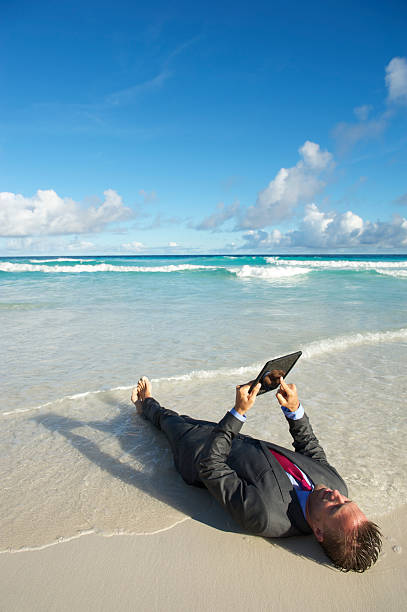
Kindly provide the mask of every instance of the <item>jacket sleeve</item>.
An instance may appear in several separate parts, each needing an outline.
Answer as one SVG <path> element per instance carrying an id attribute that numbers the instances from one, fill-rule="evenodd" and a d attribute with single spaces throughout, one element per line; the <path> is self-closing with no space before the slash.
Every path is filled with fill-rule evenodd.
<path id="1" fill-rule="evenodd" d="M 262 533 L 267 525 L 267 513 L 265 505 L 255 485 L 244 480 L 226 463 L 233 439 L 240 430 L 243 423 L 228 412 L 213 430 L 201 453 L 198 465 L 199 475 L 208 490 L 222 506 L 226 508 L 236 522 L 240 524 L 244 529 L 252 533 Z"/>
<path id="2" fill-rule="evenodd" d="M 310 424 L 308 416 L 304 413 L 303 417 L 297 420 L 287 418 L 290 432 L 293 438 L 293 444 L 295 451 L 311 458 L 316 461 L 329 465 L 324 451 L 313 431 L 311 424 Z"/>

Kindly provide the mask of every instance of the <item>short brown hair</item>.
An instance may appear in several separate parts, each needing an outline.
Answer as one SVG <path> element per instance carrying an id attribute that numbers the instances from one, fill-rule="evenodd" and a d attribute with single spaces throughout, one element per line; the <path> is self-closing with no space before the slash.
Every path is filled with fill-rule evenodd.
<path id="1" fill-rule="evenodd" d="M 382 547 L 381 533 L 379 527 L 373 522 L 366 520 L 349 533 L 343 533 L 343 531 L 337 531 L 329 530 L 325 532 L 323 541 L 321 543 L 326 553 L 336 567 L 344 572 L 353 571 L 361 573 L 370 568 L 377 560 Z"/>

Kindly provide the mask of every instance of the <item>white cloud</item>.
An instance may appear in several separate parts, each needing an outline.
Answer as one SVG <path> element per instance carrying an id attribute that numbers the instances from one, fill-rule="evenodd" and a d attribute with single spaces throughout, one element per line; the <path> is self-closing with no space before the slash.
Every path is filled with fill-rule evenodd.
<path id="1" fill-rule="evenodd" d="M 308 201 L 325 186 L 325 182 L 320 179 L 320 175 L 333 167 L 333 157 L 330 152 L 321 150 L 320 145 L 307 140 L 299 149 L 301 158 L 296 165 L 290 168 L 281 168 L 266 188 L 259 192 L 256 203 L 249 207 L 242 207 L 238 200 L 227 207 L 222 201 L 217 206 L 215 212 L 204 219 L 197 225 L 189 224 L 189 226 L 199 230 L 219 231 L 227 220 L 235 219 L 235 225 L 234 230 L 254 230 L 269 226 L 291 216 L 298 204 Z"/>
<path id="2" fill-rule="evenodd" d="M 174 248 L 178 246 L 179 245 L 175 242 L 169 242 L 168 245 L 169 247 Z"/>
<path id="3" fill-rule="evenodd" d="M 361 239 L 361 243 L 367 245 L 386 247 L 388 248 L 407 247 L 407 219 L 398 215 L 396 215 L 391 223 L 388 223 L 380 221 L 374 223 L 366 222 Z"/>
<path id="4" fill-rule="evenodd" d="M 129 251 L 140 251 L 140 250 L 145 248 L 145 245 L 141 242 L 135 241 L 131 241 L 133 242 L 123 244 L 121 245 L 122 249 Z"/>
<path id="5" fill-rule="evenodd" d="M 280 169 L 276 176 L 265 189 L 259 192 L 256 204 L 248 208 L 239 225 L 239 229 L 258 229 L 275 223 L 291 216 L 298 203 L 312 199 L 326 184 L 319 178 L 320 173 L 330 168 L 333 163 L 333 155 L 327 151 L 322 151 L 317 143 L 306 141 L 299 151 L 302 158 L 294 167 Z"/>
<path id="6" fill-rule="evenodd" d="M 391 119 L 394 114 L 395 109 L 389 105 L 386 110 L 369 120 L 368 117 L 372 109 L 371 105 L 365 104 L 354 109 L 354 112 L 359 121 L 355 123 L 341 122 L 334 127 L 333 134 L 337 140 L 340 149 L 343 153 L 361 141 L 373 139 L 379 137 L 387 128 Z M 387 89 L 387 102 L 392 103 L 407 104 L 407 60 L 403 57 L 395 57 L 388 64 L 385 69 L 385 81 Z"/>
<path id="7" fill-rule="evenodd" d="M 157 194 L 153 189 L 151 192 L 147 192 L 143 189 L 139 190 L 139 195 L 141 195 L 143 199 L 144 204 L 150 203 L 156 201 L 157 199 Z"/>
<path id="8" fill-rule="evenodd" d="M 75 241 L 67 245 L 67 247 L 70 251 L 74 251 L 85 252 L 91 250 L 95 248 L 95 244 L 91 242 L 87 241 L 85 241 L 75 240 Z"/>
<path id="9" fill-rule="evenodd" d="M 363 140 L 368 140 L 376 138 L 382 134 L 388 125 L 388 114 L 384 113 L 375 119 L 367 120 L 360 119 L 362 120 L 358 123 L 353 123 L 341 122 L 334 127 L 333 134 L 337 140 L 340 150 L 343 152 L 347 151 L 359 142 Z"/>
<path id="10" fill-rule="evenodd" d="M 406 58 L 400 57 L 394 57 L 386 67 L 386 74 L 385 81 L 388 88 L 388 101 L 404 104 L 407 104 L 407 63 Z"/>
<path id="11" fill-rule="evenodd" d="M 249 249 L 258 249 L 266 251 L 279 246 L 284 247 L 287 243 L 282 233 L 278 230 L 273 230 L 270 232 L 258 229 L 260 230 L 249 230 L 243 237 L 245 242 L 242 248 Z"/>
<path id="12" fill-rule="evenodd" d="M 370 112 L 373 108 L 371 105 L 364 105 L 354 108 L 354 113 L 359 120 L 362 121 L 368 120 L 367 119 Z"/>
<path id="13" fill-rule="evenodd" d="M 194 36 L 194 37 L 178 45 L 167 57 L 163 63 L 163 67 L 157 75 L 146 81 L 128 87 L 112 93 L 105 98 L 105 105 L 110 106 L 120 106 L 133 104 L 138 100 L 141 95 L 160 90 L 169 78 L 173 77 L 173 71 L 170 67 L 176 57 L 195 43 L 200 40 L 201 36 Z"/>
<path id="14" fill-rule="evenodd" d="M 299 148 L 299 153 L 303 156 L 305 165 L 313 169 L 318 170 L 322 170 L 326 168 L 331 163 L 332 159 L 332 154 L 327 151 L 321 151 L 319 144 L 310 141 L 306 141 L 303 146 Z M 297 167 L 303 162 L 298 162 L 296 167 Z"/>
<path id="15" fill-rule="evenodd" d="M 122 199 L 115 190 L 109 189 L 104 192 L 105 199 L 101 204 L 85 207 L 69 198 L 62 198 L 53 190 L 40 190 L 32 197 L 26 197 L 20 194 L 5 192 L 0 193 L 0 235 L 14 237 L 48 235 L 59 235 L 93 233 L 102 231 L 109 224 L 128 219 L 134 215 L 129 208 L 124 206 Z"/>
<path id="16" fill-rule="evenodd" d="M 203 219 L 195 228 L 199 230 L 208 230 L 215 231 L 219 229 L 226 221 L 230 219 L 235 218 L 238 213 L 241 204 L 237 201 L 226 207 L 223 202 L 218 203 L 215 213 Z"/>
<path id="17" fill-rule="evenodd" d="M 7 250 L 16 251 L 16 252 L 33 250 L 31 251 L 41 251 L 46 252 L 47 248 L 44 243 L 43 239 L 36 239 L 25 237 L 27 238 L 14 238 L 7 240 L 6 244 Z"/>
<path id="18" fill-rule="evenodd" d="M 305 215 L 298 230 L 291 232 L 289 236 L 290 243 L 294 246 L 319 247 L 324 248 L 332 248 L 345 246 L 350 247 L 357 246 L 364 226 L 362 218 L 350 211 L 340 214 L 334 212 L 328 213 L 321 212 L 315 204 L 309 204 L 305 210 Z"/>
<path id="19" fill-rule="evenodd" d="M 13 251 L 17 253 L 41 253 L 49 255 L 54 254 L 66 253 L 66 251 L 83 253 L 87 251 L 95 252 L 97 247 L 93 242 L 81 240 L 77 238 L 73 239 L 65 236 L 54 236 L 50 237 L 43 236 L 39 237 L 22 237 L 5 239 L 0 237 L 0 249 L 6 253 Z"/>
<path id="20" fill-rule="evenodd" d="M 173 74 L 167 69 L 164 69 L 154 77 L 151 79 L 138 84 L 112 93 L 106 97 L 105 101 L 108 106 L 122 106 L 132 104 L 143 94 L 160 89 L 163 85 Z"/>
<path id="21" fill-rule="evenodd" d="M 249 248 L 264 249 L 280 247 L 292 247 L 317 249 L 362 248 L 366 247 L 377 248 L 407 248 L 407 220 L 400 216 L 395 216 L 391 222 L 375 222 L 365 221 L 358 215 L 350 211 L 343 213 L 331 212 L 327 213 L 319 210 L 315 204 L 309 204 L 305 210 L 305 215 L 300 224 L 298 229 L 283 234 L 276 229 L 269 233 L 263 230 L 251 231 L 244 235 L 245 243 L 242 248 Z"/>

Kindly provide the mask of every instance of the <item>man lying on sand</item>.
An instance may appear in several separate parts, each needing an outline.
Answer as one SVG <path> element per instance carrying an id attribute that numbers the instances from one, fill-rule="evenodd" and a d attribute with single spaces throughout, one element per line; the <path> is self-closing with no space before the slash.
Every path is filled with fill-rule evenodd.
<path id="1" fill-rule="evenodd" d="M 324 451 L 314 433 L 298 397 L 295 384 L 286 384 L 282 377 L 276 397 L 286 417 L 293 440 L 294 451 L 240 434 L 247 413 L 253 406 L 260 387 L 260 383 L 249 393 L 250 384 L 236 387 L 236 404 L 217 424 L 180 415 L 162 407 L 152 396 L 152 385 L 146 377 L 142 377 L 133 391 L 131 399 L 140 413 L 166 434 L 173 452 L 175 465 L 185 482 L 191 485 L 204 486 L 246 531 L 264 537 L 282 537 L 313 533 L 335 566 L 345 571 L 363 572 L 376 562 L 381 548 L 380 531 L 347 496 L 347 487 L 335 469 L 328 462 Z"/>

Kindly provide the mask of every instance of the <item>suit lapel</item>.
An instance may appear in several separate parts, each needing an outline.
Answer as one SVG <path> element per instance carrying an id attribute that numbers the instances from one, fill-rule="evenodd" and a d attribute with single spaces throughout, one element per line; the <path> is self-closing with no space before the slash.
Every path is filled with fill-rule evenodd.
<path id="1" fill-rule="evenodd" d="M 337 489 L 344 495 L 348 495 L 347 487 L 345 483 L 334 468 L 327 463 L 323 463 L 316 461 L 305 455 L 266 441 L 259 441 L 262 448 L 270 464 L 276 473 L 278 473 L 275 464 L 279 465 L 271 453 L 269 449 L 275 450 L 285 456 L 299 467 L 310 479 L 315 484 L 322 483 L 329 487 Z M 284 470 L 279 466 L 284 474 Z"/>
<path id="2" fill-rule="evenodd" d="M 287 506 L 287 515 L 291 523 L 302 533 L 310 533 L 311 530 L 304 516 L 300 503 L 296 494 L 295 489 L 283 468 L 275 458 L 270 451 L 271 445 L 260 440 L 260 445 L 264 454 L 274 473 L 284 501 Z M 278 446 L 276 450 L 281 449 Z"/>
<path id="3" fill-rule="evenodd" d="M 278 485 L 280 489 L 282 498 L 287 506 L 287 515 L 292 525 L 295 525 L 300 532 L 304 533 L 310 533 L 310 527 L 305 519 L 302 509 L 293 485 L 284 470 L 275 457 L 271 454 L 269 445 L 265 442 L 260 442 L 260 445 L 272 470 L 273 470 Z"/>

